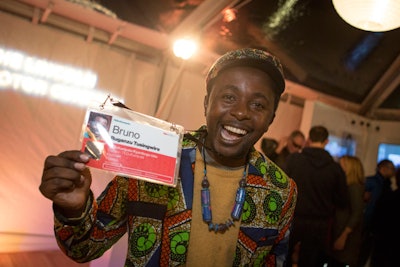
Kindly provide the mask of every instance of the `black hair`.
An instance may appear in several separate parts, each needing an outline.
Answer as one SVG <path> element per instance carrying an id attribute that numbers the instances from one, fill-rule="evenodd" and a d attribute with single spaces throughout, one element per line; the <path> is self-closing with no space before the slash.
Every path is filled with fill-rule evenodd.
<path id="1" fill-rule="evenodd" d="M 319 126 L 314 126 L 310 129 L 309 134 L 309 138 L 311 141 L 312 142 L 319 142 L 323 143 L 324 142 L 328 139 L 329 133 L 327 129 L 323 126 L 317 125 Z"/>
<path id="2" fill-rule="evenodd" d="M 295 137 L 299 136 L 305 139 L 305 137 L 303 133 L 299 130 L 295 130 L 290 134 L 290 138 L 292 141 Z"/>
<path id="3" fill-rule="evenodd" d="M 380 161 L 377 165 L 378 168 L 381 168 L 382 167 L 394 165 L 393 162 L 387 159 L 384 159 Z"/>

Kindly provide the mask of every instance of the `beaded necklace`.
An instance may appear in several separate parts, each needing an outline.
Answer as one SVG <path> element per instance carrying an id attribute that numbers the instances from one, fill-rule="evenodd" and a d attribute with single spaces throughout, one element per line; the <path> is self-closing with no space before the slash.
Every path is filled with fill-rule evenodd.
<path id="1" fill-rule="evenodd" d="M 235 201 L 231 214 L 231 218 L 227 219 L 226 223 L 212 223 L 212 214 L 210 197 L 211 197 L 209 188 L 210 184 L 208 180 L 207 173 L 207 164 L 205 158 L 205 153 L 204 148 L 202 149 L 204 168 L 204 174 L 202 182 L 201 197 L 202 217 L 204 222 L 208 224 L 209 231 L 213 231 L 217 233 L 223 233 L 227 230 L 234 225 L 234 221 L 238 221 L 241 216 L 245 199 L 246 192 L 245 191 L 246 181 L 248 169 L 248 164 L 246 164 L 244 169 L 242 178 L 239 182 L 239 188 L 237 189 Z"/>

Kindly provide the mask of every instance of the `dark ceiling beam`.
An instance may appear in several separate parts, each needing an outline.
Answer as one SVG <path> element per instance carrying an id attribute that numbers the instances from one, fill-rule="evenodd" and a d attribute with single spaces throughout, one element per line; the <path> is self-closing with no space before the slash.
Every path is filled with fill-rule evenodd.
<path id="1" fill-rule="evenodd" d="M 380 107 L 380 106 L 396 89 L 400 84 L 400 68 L 398 71 L 399 76 L 398 74 L 390 83 L 386 88 L 376 99 L 371 106 L 371 111 L 373 112 Z"/>
<path id="2" fill-rule="evenodd" d="M 390 95 L 400 84 L 400 54 L 385 72 L 374 86 L 362 103 L 359 112 L 360 115 L 367 116 L 373 116 L 374 113 L 379 107 Z"/>
<path id="3" fill-rule="evenodd" d="M 230 8 L 237 11 L 242 7 L 246 5 L 252 1 L 253 0 L 242 0 L 240 1 L 231 1 L 232 3 L 224 9 L 226 9 Z M 210 27 L 223 18 L 224 15 L 221 11 L 220 13 L 210 20 L 202 27 L 203 32 L 204 31 Z"/>
<path id="4" fill-rule="evenodd" d="M 400 121 L 400 110 L 398 109 L 384 109 L 380 108 L 380 109 L 375 110 L 373 116 L 374 114 L 374 119 L 379 118 L 377 119 L 382 120 L 398 122 Z"/>
<path id="5" fill-rule="evenodd" d="M 200 35 L 204 29 L 205 25 L 210 26 L 209 23 L 210 21 L 214 21 L 216 17 L 220 16 L 223 10 L 232 7 L 241 0 L 221 0 L 217 1 L 213 0 L 205 0 L 192 12 L 171 32 L 170 36 L 173 38 L 185 36 L 193 36 Z"/>
<path id="6" fill-rule="evenodd" d="M 255 28 L 254 31 L 255 32 L 253 36 L 258 39 L 258 42 L 264 44 L 264 45 L 268 50 L 273 51 L 274 51 L 273 54 L 279 58 L 282 64 L 298 81 L 303 82 L 307 79 L 309 75 L 305 69 L 292 59 L 284 49 L 274 42 L 265 37 L 265 35 L 255 27 L 253 26 Z"/>

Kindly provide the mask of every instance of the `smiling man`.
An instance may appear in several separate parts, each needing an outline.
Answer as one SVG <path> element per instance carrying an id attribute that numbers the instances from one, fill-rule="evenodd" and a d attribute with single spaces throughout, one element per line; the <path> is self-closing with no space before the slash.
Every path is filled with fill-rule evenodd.
<path id="1" fill-rule="evenodd" d="M 70 257 L 79 262 L 89 261 L 100 256 L 127 232 L 129 245 L 125 266 L 284 266 L 287 257 L 288 241 L 297 195 L 296 184 L 270 160 L 254 149 L 254 145 L 268 129 L 274 118 L 278 103 L 285 86 L 281 65 L 274 56 L 262 50 L 246 48 L 229 52 L 216 61 L 206 77 L 207 91 L 204 101 L 206 124 L 197 131 L 184 135 L 178 185 L 174 188 L 120 176 L 116 176 L 96 201 L 90 189 L 91 179 L 85 164 L 89 160 L 88 156 L 78 151 L 67 151 L 55 156 L 50 156 L 46 159 L 40 189 L 43 195 L 53 201 L 55 216 L 55 234 L 61 249 Z"/>

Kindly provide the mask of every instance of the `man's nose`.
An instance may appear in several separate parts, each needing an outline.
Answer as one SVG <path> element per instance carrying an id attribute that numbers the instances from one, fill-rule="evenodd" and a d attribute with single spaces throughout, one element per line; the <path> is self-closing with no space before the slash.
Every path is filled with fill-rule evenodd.
<path id="1" fill-rule="evenodd" d="M 243 101 L 239 101 L 241 102 L 236 103 L 236 105 L 232 108 L 231 113 L 233 116 L 239 120 L 249 119 L 249 109 L 248 104 Z"/>

